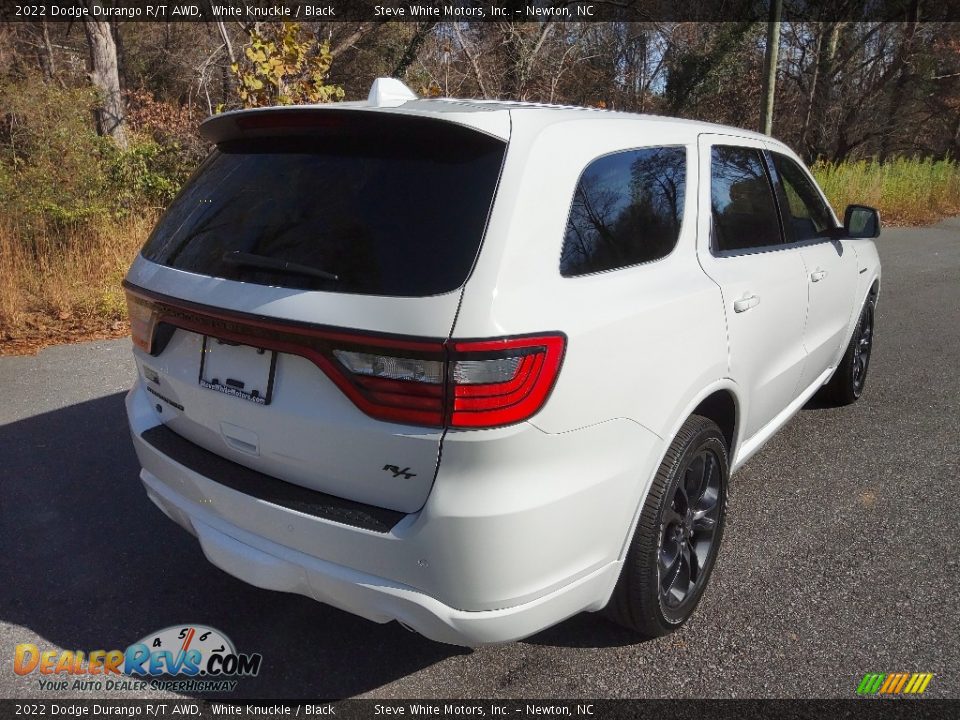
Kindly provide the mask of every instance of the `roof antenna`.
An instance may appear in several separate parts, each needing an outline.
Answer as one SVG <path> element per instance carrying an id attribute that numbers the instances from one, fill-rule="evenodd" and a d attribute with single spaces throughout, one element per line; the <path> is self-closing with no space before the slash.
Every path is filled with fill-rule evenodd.
<path id="1" fill-rule="evenodd" d="M 395 78 L 382 77 L 374 80 L 368 96 L 368 105 L 379 107 L 393 107 L 401 105 L 410 100 L 418 99 L 417 94 L 401 81 Z"/>

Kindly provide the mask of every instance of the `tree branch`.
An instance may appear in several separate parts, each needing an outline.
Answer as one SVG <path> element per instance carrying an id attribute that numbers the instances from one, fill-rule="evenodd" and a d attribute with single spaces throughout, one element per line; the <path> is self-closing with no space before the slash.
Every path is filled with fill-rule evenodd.
<path id="1" fill-rule="evenodd" d="M 467 46 L 466 40 L 463 36 L 458 23 L 453 23 L 453 29 L 461 48 L 467 57 L 471 66 L 480 91 L 484 99 L 488 99 L 489 95 L 484 84 L 480 67 L 476 57 Z"/>

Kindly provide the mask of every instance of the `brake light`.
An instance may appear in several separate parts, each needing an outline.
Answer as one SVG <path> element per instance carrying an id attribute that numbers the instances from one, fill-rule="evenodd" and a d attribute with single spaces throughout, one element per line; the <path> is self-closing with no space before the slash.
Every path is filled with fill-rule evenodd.
<path id="1" fill-rule="evenodd" d="M 369 348 L 364 351 L 336 349 L 331 353 L 337 362 L 332 379 L 362 411 L 375 418 L 396 422 L 441 427 L 444 423 L 445 394 L 443 347 L 440 342 L 433 344 L 423 344 L 420 357 L 389 355 L 390 349 Z"/>
<path id="2" fill-rule="evenodd" d="M 502 426 L 526 420 L 540 410 L 553 387 L 559 372 L 565 344 L 564 336 L 556 334 L 531 337 L 464 342 L 450 341 L 451 355 L 449 374 L 451 390 L 451 409 L 449 423 L 451 427 L 474 428 Z"/>
<path id="3" fill-rule="evenodd" d="M 155 304 L 129 291 L 125 291 L 133 344 L 150 354 L 157 318 L 157 314 Z"/>
<path id="4" fill-rule="evenodd" d="M 488 428 L 513 424 L 528 419 L 543 406 L 559 373 L 565 342 L 563 335 L 551 334 L 528 337 L 475 341 L 449 341 L 430 352 L 425 344 L 423 356 L 395 355 L 390 351 L 335 349 L 332 354 L 349 385 L 341 387 L 364 412 L 376 418 L 398 422 L 460 428 Z"/>

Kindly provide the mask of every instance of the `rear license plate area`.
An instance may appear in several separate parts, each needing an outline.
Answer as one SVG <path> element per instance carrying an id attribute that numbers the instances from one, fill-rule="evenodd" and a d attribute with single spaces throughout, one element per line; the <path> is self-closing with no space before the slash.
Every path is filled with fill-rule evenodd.
<path id="1" fill-rule="evenodd" d="M 261 405 L 267 405 L 271 402 L 276 370 L 276 352 L 242 344 L 225 341 L 209 336 L 204 336 L 201 354 L 199 381 L 201 387 L 235 397 Z"/>

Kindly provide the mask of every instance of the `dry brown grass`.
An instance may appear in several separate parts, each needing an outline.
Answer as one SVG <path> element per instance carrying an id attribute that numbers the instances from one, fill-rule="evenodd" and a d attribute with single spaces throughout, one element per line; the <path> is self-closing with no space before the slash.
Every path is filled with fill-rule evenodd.
<path id="1" fill-rule="evenodd" d="M 813 173 L 841 219 L 846 205 L 856 203 L 870 205 L 880 209 L 883 224 L 890 226 L 917 225 L 932 223 L 943 217 L 960 213 L 960 165 L 950 158 L 941 160 L 910 158 L 896 158 L 882 164 L 872 160 L 865 160 L 833 164 L 820 163 L 813 167 Z"/>
<path id="2" fill-rule="evenodd" d="M 12 221 L 0 222 L 0 354 L 31 352 L 47 345 L 73 340 L 120 336 L 127 332 L 125 303 L 121 285 L 122 278 L 156 220 L 155 215 L 146 215 L 119 222 L 105 221 L 53 232 L 45 228 L 32 228 L 27 241 L 25 229 Z"/>

